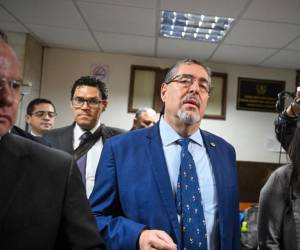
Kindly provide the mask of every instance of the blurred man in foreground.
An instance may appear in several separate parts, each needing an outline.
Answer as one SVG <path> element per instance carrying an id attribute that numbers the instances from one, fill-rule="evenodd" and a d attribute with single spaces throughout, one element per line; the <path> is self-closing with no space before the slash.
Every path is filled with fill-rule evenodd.
<path id="1" fill-rule="evenodd" d="M 81 181 L 79 172 L 72 158 L 66 154 L 52 149 L 10 133 L 9 131 L 12 127 L 16 119 L 21 92 L 21 88 L 25 85 L 22 81 L 19 64 L 14 52 L 5 41 L 0 38 L 0 205 L 0 249 L 82 249 L 104 249 L 86 198 L 83 185 Z"/>

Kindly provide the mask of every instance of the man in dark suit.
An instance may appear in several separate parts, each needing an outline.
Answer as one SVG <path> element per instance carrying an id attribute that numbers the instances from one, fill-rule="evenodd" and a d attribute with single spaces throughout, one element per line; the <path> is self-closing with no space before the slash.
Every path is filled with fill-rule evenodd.
<path id="1" fill-rule="evenodd" d="M 94 218 L 91 213 L 85 194 L 83 185 L 80 178 L 80 174 L 72 158 L 67 154 L 44 146 L 9 132 L 15 122 L 21 93 L 21 87 L 25 86 L 21 79 L 20 68 L 15 54 L 5 41 L 0 39 L 0 205 L 0 249 L 7 249 L 104 249 L 102 241 L 97 230 Z"/>
<path id="2" fill-rule="evenodd" d="M 54 125 L 56 116 L 57 116 L 56 109 L 54 105 L 50 100 L 43 98 L 36 98 L 32 100 L 31 100 L 27 106 L 25 120 L 27 125 L 30 126 L 30 132 L 33 136 L 38 137 L 42 137 L 44 133 L 52 129 Z"/>
<path id="3" fill-rule="evenodd" d="M 149 128 L 137 130 L 107 140 L 104 146 L 96 175 L 95 187 L 90 197 L 90 202 L 100 232 L 105 239 L 107 248 L 112 250 L 119 249 L 125 250 L 140 249 L 188 250 L 209 249 L 236 250 L 240 248 L 240 233 L 237 177 L 235 152 L 233 147 L 223 139 L 199 128 L 205 112 L 211 88 L 210 70 L 196 60 L 187 59 L 179 62 L 170 69 L 161 88 L 161 97 L 165 105 L 164 114 L 156 125 Z"/>
<path id="4" fill-rule="evenodd" d="M 45 134 L 45 138 L 49 141 L 52 147 L 59 149 L 74 155 L 75 159 L 78 159 L 85 155 L 86 157 L 85 169 L 81 172 L 83 176 L 82 177 L 86 185 L 86 190 L 87 196 L 89 196 L 94 186 L 94 179 L 103 144 L 107 138 L 126 131 L 120 129 L 106 126 L 100 123 L 100 117 L 107 107 L 108 101 L 107 102 L 108 94 L 106 84 L 92 76 L 84 76 L 75 81 L 71 90 L 71 99 L 70 97 L 71 107 L 75 122 L 71 125 L 65 127 L 52 130 Z M 80 145 L 81 139 L 85 133 L 91 133 L 85 145 Z"/>

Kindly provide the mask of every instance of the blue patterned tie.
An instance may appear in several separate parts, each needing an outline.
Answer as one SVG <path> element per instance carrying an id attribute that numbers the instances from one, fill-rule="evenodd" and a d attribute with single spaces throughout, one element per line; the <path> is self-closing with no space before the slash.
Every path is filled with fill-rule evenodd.
<path id="1" fill-rule="evenodd" d="M 181 220 L 183 245 L 183 250 L 207 250 L 207 239 L 206 226 L 202 204 L 201 194 L 197 176 L 195 164 L 193 158 L 191 154 L 188 150 L 189 138 L 185 138 L 177 141 L 182 148 L 181 153 L 181 159 L 180 170 L 178 179 L 176 197 L 176 201 L 177 213 L 181 216 Z"/>
<path id="2" fill-rule="evenodd" d="M 86 184 L 85 176 L 86 174 L 86 167 L 87 157 L 87 153 L 84 154 L 84 155 L 80 157 L 77 161 L 77 164 L 81 174 L 84 185 Z M 86 131 L 86 132 L 82 134 L 79 138 L 80 142 L 79 146 L 80 146 L 87 142 L 89 138 L 92 133 L 90 131 Z"/>

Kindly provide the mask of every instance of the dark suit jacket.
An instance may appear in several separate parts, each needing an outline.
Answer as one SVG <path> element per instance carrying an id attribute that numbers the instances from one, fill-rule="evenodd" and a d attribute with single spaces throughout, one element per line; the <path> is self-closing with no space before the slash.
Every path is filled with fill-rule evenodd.
<path id="1" fill-rule="evenodd" d="M 21 136 L 34 141 L 45 145 L 47 146 L 51 146 L 50 145 L 45 138 L 41 137 L 34 136 L 26 131 L 16 126 L 14 126 L 12 127 L 10 132 L 17 135 Z"/>
<path id="2" fill-rule="evenodd" d="M 65 153 L 61 152 L 12 134 L 7 134 L 0 139 L 0 244 L 0 249 L 41 249 L 45 250 L 56 249 L 103 249 L 103 243 L 97 230 L 94 218 L 91 213 L 79 172 L 71 157 Z"/>
<path id="3" fill-rule="evenodd" d="M 62 150 L 69 153 L 69 154 L 73 154 L 74 151 L 73 146 L 73 140 L 74 142 L 73 133 L 75 122 L 74 124 L 64 127 L 56 129 L 50 130 L 50 131 L 46 133 L 44 137 L 48 140 L 52 147 Z M 121 129 L 112 127 L 108 127 L 101 123 L 101 127 L 102 131 L 101 135 L 103 142 L 104 143 L 106 139 L 118 134 L 126 132 L 126 131 Z"/>
<path id="4" fill-rule="evenodd" d="M 105 240 L 107 249 L 115 250 L 119 249 L 126 250 L 136 249 L 137 242 L 142 229 L 146 228 L 166 231 L 178 246 L 178 249 L 182 249 L 181 242 L 181 236 L 174 199 L 163 150 L 158 124 L 150 128 L 137 130 L 107 140 L 102 151 L 100 162 L 96 174 L 95 186 L 89 200 L 92 207 L 92 211 L 96 218 L 98 227 Z M 235 152 L 232 146 L 219 137 L 205 131 L 201 130 L 204 143 L 211 162 L 216 184 L 216 188 L 218 199 L 218 211 L 220 250 L 235 250 L 240 249 L 240 230 L 237 176 Z"/>

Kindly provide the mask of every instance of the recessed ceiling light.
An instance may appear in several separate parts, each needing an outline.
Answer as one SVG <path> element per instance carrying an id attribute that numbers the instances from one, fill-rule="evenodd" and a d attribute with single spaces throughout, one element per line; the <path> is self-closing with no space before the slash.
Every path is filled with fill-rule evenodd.
<path id="1" fill-rule="evenodd" d="M 167 38 L 194 40 L 204 41 L 211 42 L 218 42 L 223 39 L 224 36 L 231 26 L 231 25 L 234 20 L 233 18 L 224 17 L 216 16 L 210 16 L 179 12 L 164 10 L 162 10 L 160 20 L 161 20 L 160 29 L 160 36 Z"/>

